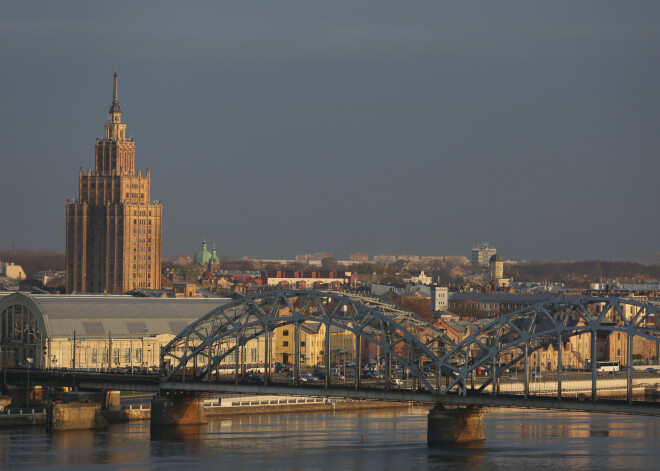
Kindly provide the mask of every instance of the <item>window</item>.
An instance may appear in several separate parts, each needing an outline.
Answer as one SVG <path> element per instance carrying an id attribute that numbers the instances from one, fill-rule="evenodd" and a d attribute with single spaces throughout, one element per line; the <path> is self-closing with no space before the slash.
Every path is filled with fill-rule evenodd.
<path id="1" fill-rule="evenodd" d="M 257 348 L 251 348 L 250 359 L 251 362 L 257 362 Z"/>
<path id="2" fill-rule="evenodd" d="M 283 332 L 283 336 L 287 336 L 289 335 L 289 331 L 288 330 L 284 330 Z"/>
<path id="3" fill-rule="evenodd" d="M 126 363 L 130 363 L 131 361 L 131 349 L 129 348 L 125 348 L 124 351 L 124 362 Z"/>
<path id="4" fill-rule="evenodd" d="M 108 361 L 108 349 L 106 348 L 104 348 L 102 352 L 102 363 L 107 363 Z"/>
<path id="5" fill-rule="evenodd" d="M 95 348 L 91 349 L 91 363 L 97 363 L 98 359 L 97 358 L 97 350 L 98 349 Z"/>
<path id="6" fill-rule="evenodd" d="M 120 355 L 119 348 L 114 348 L 113 351 L 113 363 L 115 364 L 119 364 L 120 359 Z"/>
<path id="7" fill-rule="evenodd" d="M 283 341 L 283 347 L 288 347 L 289 342 L 287 341 Z"/>

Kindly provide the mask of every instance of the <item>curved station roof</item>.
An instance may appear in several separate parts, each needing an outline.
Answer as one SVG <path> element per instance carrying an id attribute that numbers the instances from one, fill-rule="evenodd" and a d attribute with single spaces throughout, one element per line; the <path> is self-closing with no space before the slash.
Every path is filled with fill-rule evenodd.
<path id="1" fill-rule="evenodd" d="M 148 298 L 125 295 L 34 295 L 19 292 L 0 298 L 0 315 L 11 306 L 20 305 L 29 309 L 47 337 L 71 337 L 75 331 L 78 338 L 107 338 L 110 334 L 114 338 L 136 338 L 164 334 L 176 335 L 186 327 L 211 311 L 231 301 L 229 298 L 173 298 Z"/>

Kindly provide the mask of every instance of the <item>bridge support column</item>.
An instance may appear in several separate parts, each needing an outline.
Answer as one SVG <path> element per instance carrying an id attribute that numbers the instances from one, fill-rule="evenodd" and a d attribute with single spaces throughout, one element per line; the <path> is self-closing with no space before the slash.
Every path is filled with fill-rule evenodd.
<path id="1" fill-rule="evenodd" d="M 264 357 L 265 361 L 264 376 L 264 385 L 269 385 L 271 381 L 271 341 L 272 341 L 269 323 L 267 321 L 264 325 Z"/>
<path id="2" fill-rule="evenodd" d="M 197 425 L 207 423 L 207 421 L 204 410 L 204 398 L 193 394 L 173 394 L 171 395 L 156 396 L 152 399 L 151 408 L 151 426 Z"/>
<path id="3" fill-rule="evenodd" d="M 557 398 L 560 402 L 562 398 L 562 366 L 563 368 L 562 359 L 563 350 L 562 347 L 562 334 L 560 331 L 558 334 L 558 341 L 557 356 L 558 360 L 557 365 Z"/>
<path id="4" fill-rule="evenodd" d="M 591 398 L 592 402 L 596 402 L 597 398 L 597 332 L 594 328 L 591 332 L 591 358 L 590 363 L 591 369 L 592 385 L 592 389 Z"/>
<path id="5" fill-rule="evenodd" d="M 53 431 L 107 428 L 108 424 L 107 420 L 101 415 L 101 404 L 97 403 L 69 403 L 67 404 L 50 404 L 47 413 L 47 431 Z"/>
<path id="6" fill-rule="evenodd" d="M 632 334 L 628 331 L 627 340 L 627 400 L 629 404 L 632 404 L 633 394 L 633 367 L 632 369 L 633 361 L 633 349 L 634 339 Z"/>
<path id="7" fill-rule="evenodd" d="M 355 334 L 355 389 L 357 390 L 360 388 L 361 382 L 362 363 L 361 360 L 361 338 L 359 334 Z"/>
<path id="8" fill-rule="evenodd" d="M 524 398 L 528 400 L 529 392 L 529 340 L 525 337 L 524 352 Z"/>
<path id="9" fill-rule="evenodd" d="M 439 403 L 429 412 L 428 419 L 428 425 L 427 442 L 431 445 L 447 445 L 484 440 L 485 436 L 483 424 L 483 415 L 480 408 L 472 406 L 462 408 L 446 409 L 443 405 Z"/>

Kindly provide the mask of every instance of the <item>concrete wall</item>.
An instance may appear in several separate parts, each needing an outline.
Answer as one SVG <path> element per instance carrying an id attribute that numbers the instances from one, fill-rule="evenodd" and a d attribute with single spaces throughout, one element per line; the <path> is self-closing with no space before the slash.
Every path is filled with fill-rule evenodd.
<path id="1" fill-rule="evenodd" d="M 151 416 L 151 426 L 158 426 L 189 425 L 198 424 L 202 424 L 207 422 L 206 416 L 204 412 L 204 399 L 193 395 L 173 395 L 169 396 L 156 396 L 152 399 Z"/>
<path id="2" fill-rule="evenodd" d="M 48 413 L 48 429 L 51 431 L 74 430 L 81 429 L 93 429 L 104 428 L 108 426 L 108 422 L 101 414 L 101 405 L 92 403 L 80 404 L 82 403 L 71 403 L 69 404 L 55 404 L 50 407 Z"/>
<path id="3" fill-rule="evenodd" d="M 476 407 L 454 408 L 447 409 L 439 404 L 429 412 L 428 421 L 428 430 L 427 439 L 429 444 L 445 445 L 459 443 L 478 441 L 485 440 L 485 435 L 483 424 L 483 416 L 480 409 Z"/>

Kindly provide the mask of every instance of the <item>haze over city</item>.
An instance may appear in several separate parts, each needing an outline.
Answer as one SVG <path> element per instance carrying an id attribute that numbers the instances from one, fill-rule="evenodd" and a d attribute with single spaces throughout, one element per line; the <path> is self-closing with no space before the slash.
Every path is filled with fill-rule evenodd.
<path id="1" fill-rule="evenodd" d="M 660 244 L 660 223 L 657 217 L 660 98 L 657 93 L 660 6 L 653 2 L 595 2 L 536 4 L 503 1 L 496 4 L 402 4 L 395 2 L 272 3 L 186 4 L 160 2 L 104 4 L 32 2 L 3 5 L 0 32 L 3 79 L 0 125 L 0 200 L 3 210 L 0 250 L 12 247 L 65 251 L 65 202 L 77 196 L 78 169 L 94 168 L 94 140 L 102 135 L 112 97 L 112 73 L 119 73 L 119 98 L 128 132 L 136 141 L 135 168 L 152 170 L 151 198 L 163 201 L 163 257 L 193 253 L 204 235 L 223 255 L 283 258 L 306 252 L 330 251 L 341 257 L 351 252 L 465 255 L 479 242 L 490 241 L 505 258 L 544 260 L 627 260 L 654 263 Z"/>

